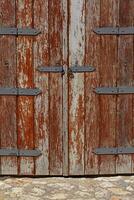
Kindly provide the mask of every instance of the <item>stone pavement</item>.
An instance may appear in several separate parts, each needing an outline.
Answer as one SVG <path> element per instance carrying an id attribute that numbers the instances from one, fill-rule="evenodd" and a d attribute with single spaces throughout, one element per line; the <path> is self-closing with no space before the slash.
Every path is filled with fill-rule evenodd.
<path id="1" fill-rule="evenodd" d="M 118 176 L 116 177 L 110 177 L 88 178 L 12 178 L 10 177 L 6 178 L 0 177 L 0 200 L 134 200 L 134 176 Z"/>

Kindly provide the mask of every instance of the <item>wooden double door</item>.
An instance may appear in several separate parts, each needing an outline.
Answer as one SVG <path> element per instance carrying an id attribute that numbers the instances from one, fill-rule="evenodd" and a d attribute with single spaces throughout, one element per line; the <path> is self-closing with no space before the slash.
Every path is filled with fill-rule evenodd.
<path id="1" fill-rule="evenodd" d="M 0 0 L 0 31 L 2 33 L 3 27 L 16 28 L 17 33 L 13 35 L 11 30 L 7 30 L 6 34 L 0 34 L 0 143 L 0 174 L 35 175 L 62 175 L 64 176 L 73 175 L 117 174 L 134 172 L 134 99 L 133 93 L 134 79 L 134 42 L 133 34 L 134 10 L 134 0 L 21 0 Z M 120 34 L 116 33 L 122 27 L 129 27 L 132 33 Z M 31 28 L 39 33 L 31 35 L 26 33 L 26 28 Z M 111 27 L 113 32 L 106 33 L 109 29 L 105 31 L 100 29 L 96 32 L 100 27 Z M 25 28 L 24 35 L 20 32 Z M 121 92 L 122 86 L 125 92 Z M 9 89 L 15 89 L 14 92 Z"/>

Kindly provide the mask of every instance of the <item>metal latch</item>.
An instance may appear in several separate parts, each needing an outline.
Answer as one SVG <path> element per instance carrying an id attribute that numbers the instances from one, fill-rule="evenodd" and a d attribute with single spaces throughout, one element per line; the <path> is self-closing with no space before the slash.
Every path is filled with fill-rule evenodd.
<path id="1" fill-rule="evenodd" d="M 118 94 L 116 95 L 121 94 L 133 94 L 134 92 L 134 87 L 120 86 L 122 87 L 103 87 L 97 88 L 95 89 L 95 93 L 100 94 L 100 95 L 103 94 L 110 94 L 108 95 L 113 94 L 111 95 Z"/>
<path id="2" fill-rule="evenodd" d="M 80 66 L 74 65 L 76 66 L 73 66 L 69 68 L 68 69 L 67 74 L 68 72 L 69 76 L 74 74 L 72 73 L 80 73 L 87 72 L 91 72 L 95 71 L 95 68 L 91 66 Z M 36 69 L 40 72 L 42 72 L 51 73 L 49 72 L 54 73 L 60 73 L 64 74 L 65 72 L 63 68 L 63 66 L 49 66 L 51 67 L 45 66 L 41 66 Z"/>
<path id="3" fill-rule="evenodd" d="M 97 148 L 93 150 L 93 154 L 94 153 L 98 155 L 112 155 L 127 154 L 134 154 L 134 147 L 118 147 L 114 148 Z"/>
<path id="4" fill-rule="evenodd" d="M 41 90 L 37 88 L 32 89 L 30 88 L 0 88 L 0 95 L 4 95 L 5 97 L 5 95 L 18 96 L 16 95 L 25 96 L 35 96 L 40 94 L 41 92 Z"/>
<path id="5" fill-rule="evenodd" d="M 92 30 L 97 34 L 102 35 L 133 35 L 134 33 L 134 27 L 99 27 Z"/>
<path id="6" fill-rule="evenodd" d="M 33 28 L 19 28 L 5 27 L 0 27 L 0 35 L 11 35 L 20 36 L 18 35 L 23 36 L 35 36 L 41 33 L 42 32 Z"/>
<path id="7" fill-rule="evenodd" d="M 0 149 L 0 156 L 14 156 L 21 157 L 19 156 L 28 157 L 37 157 L 41 155 L 42 154 L 40 150 L 36 149 L 37 150 L 29 150 L 25 149 L 21 150 L 22 149 L 18 150 L 20 149 Z"/>
<path id="8" fill-rule="evenodd" d="M 38 68 L 39 73 L 40 72 L 53 73 L 63 73 L 64 71 L 62 66 L 49 66 L 51 67 L 45 66 L 41 66 L 39 67 Z"/>

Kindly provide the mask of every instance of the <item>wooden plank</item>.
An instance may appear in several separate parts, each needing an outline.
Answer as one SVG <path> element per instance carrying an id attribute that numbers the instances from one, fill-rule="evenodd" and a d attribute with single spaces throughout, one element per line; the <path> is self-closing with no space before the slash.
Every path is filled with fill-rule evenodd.
<path id="1" fill-rule="evenodd" d="M 80 74 L 76 73 L 75 75 L 74 73 L 74 78 L 69 80 L 69 174 L 72 175 L 83 175 L 84 173 L 84 74 L 82 73 Z M 81 0 L 73 1 L 75 0 L 70 0 L 69 3 L 69 14 L 70 12 L 69 20 L 70 18 L 69 25 L 69 66 L 72 66 L 76 64 L 80 65 L 80 66 L 84 64 L 85 44 L 85 0 Z"/>
<path id="2" fill-rule="evenodd" d="M 117 144 L 119 146 L 132 146 L 133 144 L 133 124 L 132 101 L 133 96 L 131 95 L 120 95 L 118 96 L 117 107 Z M 125 36 L 119 36 L 118 47 L 118 57 L 119 61 L 117 81 L 117 85 L 119 86 L 123 85 L 124 86 L 129 86 L 133 85 L 133 36 L 128 36 L 123 35 Z M 119 21 L 119 26 L 133 26 L 134 18 L 134 2 L 133 0 L 123 1 L 120 0 Z M 131 169 L 132 165 L 131 160 L 131 155 L 119 155 L 117 158 L 116 168 L 116 172 L 119 173 L 131 173 Z"/>
<path id="3" fill-rule="evenodd" d="M 132 134 L 131 145 L 134 146 L 134 135 L 133 137 L 134 133 L 134 95 L 133 97 L 133 101 L 132 99 L 133 103 L 132 101 L 133 115 L 133 125 Z M 133 37 L 133 45 L 132 49 L 133 47 L 132 52 L 132 59 L 133 73 L 134 75 L 134 34 Z M 132 11 L 133 25 L 134 27 L 134 2 L 133 0 Z M 132 155 L 132 173 L 134 173 L 134 155 Z"/>
<path id="4" fill-rule="evenodd" d="M 61 74 L 52 74 L 51 72 L 49 79 L 49 123 L 50 127 L 48 128 L 50 129 L 49 140 L 50 140 L 49 144 L 50 150 L 49 148 L 50 157 L 49 155 L 50 161 L 50 174 L 53 175 L 62 175 L 62 160 L 63 162 L 62 153 L 62 102 L 62 78 Z M 62 65 L 62 44 L 63 46 L 62 37 L 63 26 L 62 22 L 63 16 L 62 5 L 62 1 L 60 0 L 49 0 L 49 48 L 49 52 L 50 58 L 49 65 Z"/>
<path id="5" fill-rule="evenodd" d="M 101 96 L 100 97 L 100 147 L 115 147 L 116 127 L 116 96 L 109 95 L 103 95 Z M 102 35 L 101 38 L 101 42 L 100 46 L 101 50 L 101 55 L 100 60 L 101 58 L 100 71 L 100 86 L 107 86 L 116 86 L 116 79 L 117 57 L 117 37 L 112 35 L 113 36 L 108 36 Z M 102 0 L 101 3 L 101 11 L 100 26 L 114 26 L 118 25 L 118 0 Z M 104 156 L 100 156 L 99 165 L 99 173 L 102 174 L 114 174 L 115 172 L 115 156 L 111 156 L 105 155 Z"/>
<path id="6" fill-rule="evenodd" d="M 17 147 L 17 143 L 16 122 L 16 97 L 11 97 L 4 96 L 6 97 L 0 97 L 0 128 L 0 147 L 3 148 L 15 148 Z M 3 87 L 16 87 L 16 41 L 14 36 L 1 36 L 0 39 L 0 86 Z M 1 0 L 0 3 L 0 26 L 10 26 L 14 27 L 15 25 L 15 1 L 7 0 Z M 3 174 L 17 174 L 17 159 L 14 157 L 1 157 L 0 169 L 0 173 Z"/>
<path id="7" fill-rule="evenodd" d="M 85 76 L 85 174 L 88 175 L 98 174 L 99 165 L 99 161 L 98 156 L 97 156 L 92 153 L 93 149 L 98 147 L 99 145 L 99 131 L 100 133 L 99 125 L 100 115 L 99 117 L 100 112 L 99 103 L 99 96 L 97 95 L 93 92 L 93 88 L 94 88 L 98 87 L 99 83 L 99 78 L 100 56 L 100 36 L 96 35 L 92 30 L 97 27 L 99 26 L 100 18 L 100 0 L 91 0 L 86 2 L 86 50 L 85 54 L 86 60 L 86 65 L 90 65 L 95 67 L 96 71 L 93 73 L 86 73 Z"/>
<path id="8" fill-rule="evenodd" d="M 68 147 L 69 149 L 68 142 L 68 73 L 67 75 L 68 67 L 68 16 L 68 2 L 65 0 L 63 0 L 63 19 L 63 66 L 65 73 L 63 77 L 63 175 L 66 176 L 68 175 L 69 162 L 68 161 Z"/>
<path id="9" fill-rule="evenodd" d="M 33 97 L 20 96 L 17 101 L 18 105 L 17 115 L 18 119 L 18 148 L 21 149 L 33 149 L 34 147 L 34 126 L 33 121 L 34 123 L 34 118 L 33 111 L 34 113 L 33 101 Z M 32 53 L 33 39 L 31 36 L 19 36 L 17 39 L 17 81 L 18 87 L 27 88 L 33 88 L 33 57 Z M 33 5 L 31 0 L 18 0 L 16 1 L 17 11 L 16 15 L 17 21 L 17 27 L 32 27 L 33 12 Z M 22 157 L 18 159 L 18 174 L 21 175 L 33 175 L 34 173 L 34 161 L 32 157 L 30 158 Z"/>
<path id="10" fill-rule="evenodd" d="M 38 37 L 35 38 L 34 47 L 34 67 L 35 71 L 34 73 L 35 87 L 39 88 L 42 90 L 42 94 L 36 97 L 35 100 L 35 120 L 34 118 L 35 126 L 34 124 L 35 130 L 35 146 L 36 148 L 41 150 L 42 151 L 42 155 L 38 158 L 36 159 L 35 174 L 38 175 L 48 175 L 49 173 L 49 97 L 48 74 L 46 73 L 41 73 L 37 71 L 38 66 L 48 66 L 49 62 L 49 53 L 48 22 L 48 0 L 39 0 L 34 2 L 34 27 L 42 32 L 41 33 Z"/>

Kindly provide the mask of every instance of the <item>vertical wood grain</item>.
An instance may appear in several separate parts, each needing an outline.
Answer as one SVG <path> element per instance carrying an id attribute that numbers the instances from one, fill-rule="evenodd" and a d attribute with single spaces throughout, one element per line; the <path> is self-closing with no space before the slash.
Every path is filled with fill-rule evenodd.
<path id="1" fill-rule="evenodd" d="M 134 87 L 134 34 L 133 36 L 133 45 L 132 49 L 133 47 L 132 52 L 132 62 L 133 74 L 133 78 L 132 76 L 133 80 L 132 83 Z M 132 136 L 132 140 L 131 138 L 132 142 L 131 145 L 134 146 L 134 95 L 133 97 L 133 102 L 132 106 L 133 112 L 133 123 Z M 133 20 L 132 24 L 134 27 L 134 2 L 133 0 L 132 11 L 132 20 Z M 134 155 L 132 155 L 132 173 L 134 173 Z"/>
<path id="2" fill-rule="evenodd" d="M 74 78 L 70 78 L 69 83 L 69 174 L 72 175 L 83 175 L 84 173 L 84 74 L 80 74 L 76 73 L 75 75 L 74 73 Z M 69 3 L 70 14 L 69 29 L 69 66 L 72 66 L 76 64 L 81 65 L 79 66 L 84 65 L 85 43 L 85 0 L 70 0 Z"/>
<path id="3" fill-rule="evenodd" d="M 117 49 L 117 37 L 115 36 L 102 35 L 101 38 L 101 42 L 100 46 L 101 50 L 101 54 L 100 75 L 100 86 L 107 86 L 105 87 L 112 86 L 112 87 L 116 86 L 117 56 L 118 58 Z M 100 140 L 99 138 L 100 143 L 100 147 L 115 147 L 116 127 L 116 95 L 101 95 L 100 98 Z M 114 26 L 118 25 L 118 0 L 101 0 L 101 13 L 100 26 Z M 100 160 L 99 173 L 102 174 L 114 174 L 115 172 L 115 156 L 109 155 L 111 156 L 105 155 L 104 156 L 100 156 Z"/>
<path id="4" fill-rule="evenodd" d="M 16 121 L 16 97 L 8 96 L 4 96 L 0 97 L 0 148 L 17 148 L 17 142 Z M 13 36 L 0 36 L 0 87 L 16 87 L 16 38 Z M 0 26 L 8 27 L 13 26 L 11 27 L 15 27 L 15 1 L 13 0 L 1 0 L 0 3 Z M 0 173 L 3 174 L 17 174 L 17 161 L 16 157 L 1 157 L 0 166 Z"/>
<path id="5" fill-rule="evenodd" d="M 99 83 L 99 79 L 100 57 L 100 36 L 94 33 L 93 30 L 94 28 L 99 27 L 100 17 L 100 0 L 87 0 L 86 3 L 86 50 L 85 55 L 86 61 L 85 65 L 90 65 L 96 68 L 96 71 L 91 73 L 86 73 L 85 76 L 85 174 L 89 175 L 90 174 L 98 174 L 99 164 L 98 156 L 92 153 L 93 149 L 98 147 L 99 145 L 99 135 L 100 131 L 99 126 L 100 115 L 99 100 L 99 96 L 97 95 L 93 92 L 94 88 L 98 87 Z"/>
<path id="6" fill-rule="evenodd" d="M 132 146 L 134 138 L 133 127 L 133 122 L 132 101 L 132 97 L 134 97 L 130 94 L 131 95 L 120 95 L 118 96 L 117 107 L 117 145 L 122 147 L 131 146 Z M 132 86 L 133 84 L 133 77 L 134 79 L 133 72 L 133 56 L 134 52 L 133 45 L 133 36 L 124 35 L 120 36 L 119 35 L 118 48 L 118 63 L 119 61 L 117 81 L 118 86 Z M 134 2 L 133 0 L 129 0 L 125 1 L 120 0 L 119 13 L 119 26 L 133 26 L 134 18 Z M 116 172 L 119 173 L 131 173 L 131 169 L 132 165 L 131 160 L 132 156 L 130 155 L 119 155 L 117 158 L 116 169 L 117 167 Z"/>
<path id="7" fill-rule="evenodd" d="M 21 149 L 33 149 L 34 147 L 34 119 L 33 98 L 35 97 L 19 96 L 18 99 L 18 115 L 17 113 L 18 121 L 18 148 Z M 32 50 L 33 44 L 33 38 L 30 36 L 18 36 L 17 41 L 17 81 L 18 87 L 23 88 L 33 88 L 33 54 Z M 31 0 L 18 0 L 16 1 L 17 9 L 17 27 L 32 27 L 33 23 L 32 18 L 33 20 L 33 4 Z M 18 173 L 22 175 L 33 175 L 34 173 L 34 161 L 32 157 L 22 157 L 18 159 L 18 166 L 19 168 Z"/>
<path id="8" fill-rule="evenodd" d="M 34 66 L 35 72 L 34 70 L 35 83 L 35 87 L 40 88 L 42 92 L 42 94 L 36 97 L 35 98 L 35 118 L 34 122 L 35 124 L 35 146 L 36 148 L 41 150 L 42 154 L 41 156 L 36 159 L 36 163 L 35 167 L 36 175 L 48 175 L 49 173 L 49 97 L 48 74 L 46 73 L 42 73 L 38 72 L 37 68 L 40 66 L 48 66 L 49 60 L 49 50 L 48 25 L 49 21 L 48 20 L 48 0 L 35 0 L 34 3 L 34 27 L 42 32 L 41 33 L 41 34 L 37 36 L 34 40 L 35 40 L 34 45 Z"/>
<path id="9" fill-rule="evenodd" d="M 49 79 L 49 122 L 50 128 L 49 141 L 50 167 L 50 174 L 53 175 L 61 175 L 62 173 L 62 164 L 63 160 L 62 151 L 62 135 L 63 131 L 62 122 L 62 77 L 60 73 L 58 74 L 51 73 Z M 62 35 L 63 37 L 63 18 L 62 1 L 60 0 L 49 0 L 49 53 L 50 57 L 49 64 L 51 66 L 58 64 L 56 65 L 62 65 L 62 60 L 63 40 Z"/>
<path id="10" fill-rule="evenodd" d="M 68 73 L 67 75 L 68 69 L 68 16 L 68 2 L 65 0 L 61 1 L 63 2 L 63 66 L 65 73 L 63 76 L 63 175 L 66 176 L 68 175 L 69 162 L 68 157 L 69 156 L 68 152 L 69 148 L 68 143 Z"/>

